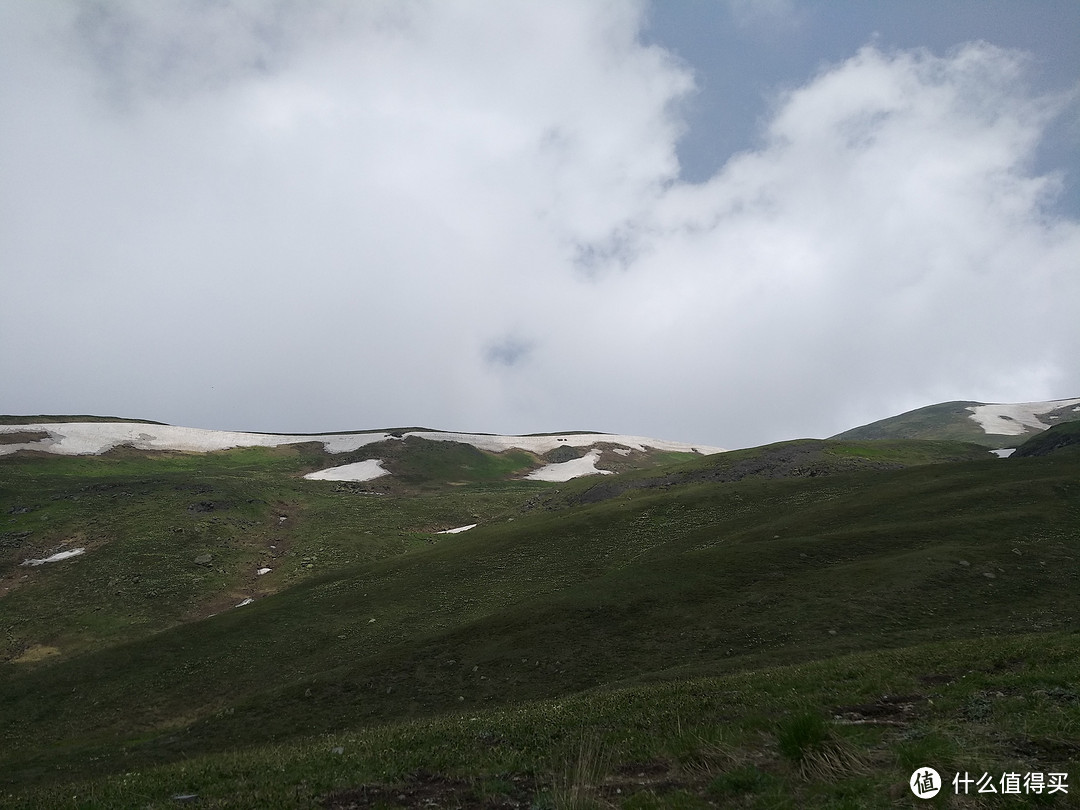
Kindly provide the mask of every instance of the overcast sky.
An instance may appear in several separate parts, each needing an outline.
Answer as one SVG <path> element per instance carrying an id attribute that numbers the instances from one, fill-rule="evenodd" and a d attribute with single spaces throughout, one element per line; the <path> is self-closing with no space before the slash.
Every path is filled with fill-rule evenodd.
<path id="1" fill-rule="evenodd" d="M 834 432 L 922 405 L 958 398 L 997 402 L 1080 397 L 1080 2 L 800 2 L 796 0 L 459 2 L 4 0 L 0 4 L 0 413 L 95 413 L 222 429 L 307 432 L 401 426 L 508 433 L 588 429 L 737 447 Z"/>

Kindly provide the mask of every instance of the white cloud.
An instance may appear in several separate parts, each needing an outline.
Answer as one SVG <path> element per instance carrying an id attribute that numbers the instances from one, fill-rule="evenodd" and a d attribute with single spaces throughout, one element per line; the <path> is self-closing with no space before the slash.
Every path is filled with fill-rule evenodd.
<path id="1" fill-rule="evenodd" d="M 639 44 L 642 5 L 568 0 L 560 3 L 230 3 L 205 16 L 192 4 L 6 5 L 0 13 L 0 246 L 5 294 L 0 302 L 0 378 L 6 380 L 2 411 L 108 412 L 218 428 L 313 430 L 409 425 L 505 432 L 588 428 L 734 445 L 849 427 L 847 420 L 887 405 L 914 406 L 942 398 L 1039 399 L 1076 394 L 1077 329 L 1066 306 L 1077 297 L 1078 227 L 1043 208 L 1060 179 L 1031 176 L 1029 159 L 1054 108 L 1025 89 L 1021 57 L 978 44 L 946 57 L 866 49 L 779 99 L 761 149 L 736 156 L 705 185 L 678 182 L 679 101 L 693 86 L 688 70 L 660 49 Z"/>

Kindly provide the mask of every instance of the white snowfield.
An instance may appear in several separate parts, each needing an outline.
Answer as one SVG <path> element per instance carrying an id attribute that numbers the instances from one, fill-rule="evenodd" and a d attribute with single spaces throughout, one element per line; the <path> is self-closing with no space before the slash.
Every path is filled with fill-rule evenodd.
<path id="1" fill-rule="evenodd" d="M 591 447 L 598 444 L 607 444 L 639 451 L 649 448 L 664 451 L 695 453 L 705 455 L 726 452 L 723 448 L 654 439 L 646 437 L 616 434 L 583 433 L 579 434 L 532 436 L 495 435 L 442 432 L 419 432 L 409 434 L 436 441 L 452 441 L 470 444 L 479 449 L 494 452 L 501 452 L 512 449 L 520 449 L 539 454 L 543 454 L 564 445 L 576 447 Z"/>
<path id="2" fill-rule="evenodd" d="M 565 462 L 547 465 L 525 476 L 527 480 L 533 480 L 553 482 L 564 482 L 579 477 L 598 474 L 609 475 L 613 472 L 599 469 L 595 466 L 601 455 L 601 450 L 594 449 L 582 457 Z"/>
<path id="3" fill-rule="evenodd" d="M 588 433 L 553 436 L 518 436 L 418 431 L 393 436 L 389 433 L 329 434 L 307 435 L 285 434 L 264 434 L 121 422 L 78 422 L 74 423 L 38 423 L 0 426 L 0 433 L 31 432 L 47 432 L 48 438 L 32 442 L 0 445 L 0 455 L 13 453 L 19 450 L 34 450 L 66 455 L 97 455 L 121 445 L 129 445 L 140 450 L 169 450 L 193 452 L 206 452 L 242 447 L 270 447 L 316 441 L 322 443 L 328 453 L 350 452 L 372 443 L 414 436 L 434 441 L 451 441 L 470 444 L 480 449 L 495 452 L 516 449 L 542 454 L 561 446 L 589 447 L 602 443 L 640 451 L 650 448 L 663 451 L 692 452 L 704 455 L 725 452 L 722 448 L 625 435 Z"/>
<path id="4" fill-rule="evenodd" d="M 987 434 L 1004 435 L 1022 435 L 1030 430 L 1039 431 L 1048 429 L 1051 425 L 1042 422 L 1039 417 L 1059 410 L 1080 405 L 1080 398 L 1051 401 L 1008 404 L 987 404 L 975 406 L 969 406 L 970 416 Z"/>
<path id="5" fill-rule="evenodd" d="M 306 474 L 303 478 L 311 480 L 348 481 L 359 482 L 368 481 L 389 474 L 389 471 L 382 467 L 382 461 L 378 459 L 370 459 L 354 463 L 333 467 Z"/>

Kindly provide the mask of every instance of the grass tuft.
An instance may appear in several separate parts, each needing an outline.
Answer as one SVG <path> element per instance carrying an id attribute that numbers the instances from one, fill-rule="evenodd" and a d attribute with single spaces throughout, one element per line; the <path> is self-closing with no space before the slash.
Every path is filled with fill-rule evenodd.
<path id="1" fill-rule="evenodd" d="M 583 736 L 578 744 L 575 756 L 568 762 L 555 782 L 551 794 L 551 805 L 554 810 L 588 810 L 602 806 L 598 794 L 606 773 L 608 764 L 608 757 L 602 744 L 593 737 Z"/>
<path id="2" fill-rule="evenodd" d="M 805 778 L 828 781 L 868 770 L 866 762 L 847 742 L 837 736 L 828 722 L 817 712 L 803 711 L 787 719 L 781 723 L 777 732 L 777 742 L 779 750 L 783 757 L 798 767 L 800 774 Z"/>

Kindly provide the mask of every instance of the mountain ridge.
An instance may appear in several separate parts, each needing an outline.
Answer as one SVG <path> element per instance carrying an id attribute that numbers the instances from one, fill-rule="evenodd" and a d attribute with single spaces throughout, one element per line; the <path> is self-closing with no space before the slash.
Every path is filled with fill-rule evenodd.
<path id="1" fill-rule="evenodd" d="M 829 438 L 835 439 L 924 439 L 969 441 L 995 449 L 1014 448 L 1030 437 L 1056 424 L 1080 418 L 1080 397 L 1036 402 L 1012 403 L 986 403 L 974 401 L 950 401 L 921 407 L 841 432 Z"/>

